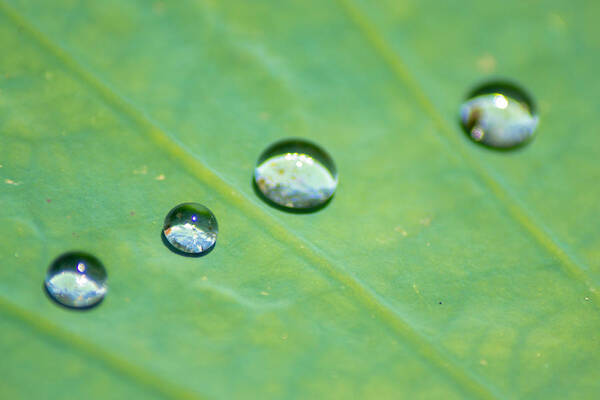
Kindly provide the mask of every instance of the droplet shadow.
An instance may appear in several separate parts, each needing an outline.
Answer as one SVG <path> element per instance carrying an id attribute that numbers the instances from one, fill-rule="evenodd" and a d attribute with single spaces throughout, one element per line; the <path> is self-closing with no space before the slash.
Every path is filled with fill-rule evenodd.
<path id="1" fill-rule="evenodd" d="M 163 230 L 161 230 L 160 235 L 163 243 L 168 249 L 174 253 L 185 257 L 196 258 L 204 257 L 213 251 L 216 246 L 216 241 L 211 247 L 200 253 L 187 253 L 178 249 L 171 244 L 166 237 Z"/>
<path id="2" fill-rule="evenodd" d="M 531 95 L 519 84 L 513 81 L 506 79 L 491 79 L 476 85 L 474 87 L 467 95 L 464 99 L 469 99 L 481 95 L 493 93 L 499 93 L 524 103 L 528 106 L 532 114 L 536 113 L 536 106 Z"/>
<path id="3" fill-rule="evenodd" d="M 272 207 L 281 211 L 292 214 L 309 214 L 316 213 L 328 206 L 335 196 L 335 194 L 330 197 L 324 202 L 314 207 L 306 208 L 292 208 L 283 206 L 273 201 L 264 195 L 257 185 L 253 175 L 251 179 L 251 183 L 253 190 L 258 197 L 267 204 Z"/>

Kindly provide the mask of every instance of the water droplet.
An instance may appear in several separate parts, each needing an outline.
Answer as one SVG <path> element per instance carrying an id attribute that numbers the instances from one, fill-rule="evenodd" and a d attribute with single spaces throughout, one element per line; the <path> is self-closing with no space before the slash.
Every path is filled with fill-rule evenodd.
<path id="1" fill-rule="evenodd" d="M 99 303 L 104 297 L 107 291 L 106 280 L 107 276 L 105 268 L 97 258 L 91 255 L 80 252 L 69 252 L 59 257 L 53 261 L 48 270 L 45 281 L 45 286 L 49 295 L 56 301 L 65 306 L 78 309 L 91 307 Z"/>
<path id="2" fill-rule="evenodd" d="M 212 212 L 206 207 L 197 203 L 183 203 L 173 208 L 167 215 L 164 222 L 163 233 L 164 237 L 174 249 L 187 255 L 200 255 L 205 254 L 213 248 L 216 242 L 218 231 L 218 226 L 216 218 Z"/>
<path id="3" fill-rule="evenodd" d="M 337 186 L 337 172 L 332 159 L 324 150 L 312 143 L 299 139 L 289 139 L 274 144 L 267 148 L 260 157 L 255 169 L 254 178 L 257 187 L 267 200 L 279 206 L 291 209 L 308 210 L 317 208 L 325 204 L 333 195 Z"/>
<path id="4" fill-rule="evenodd" d="M 461 106 L 460 114 L 463 127 L 472 140 L 494 148 L 512 148 L 524 144 L 533 136 L 538 124 L 538 117 L 535 113 L 533 104 L 530 98 L 522 89 L 510 84 L 493 82 L 477 88 Z"/>

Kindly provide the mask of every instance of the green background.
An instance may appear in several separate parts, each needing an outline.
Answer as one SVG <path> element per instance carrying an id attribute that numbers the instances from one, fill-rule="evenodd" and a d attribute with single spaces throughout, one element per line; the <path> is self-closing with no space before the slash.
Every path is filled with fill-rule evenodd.
<path id="1" fill-rule="evenodd" d="M 0 6 L 0 325 L 0 393 L 2 398 L 517 398 L 591 399 L 600 397 L 600 324 L 598 284 L 600 280 L 600 136 L 598 130 L 600 81 L 597 77 L 600 43 L 599 2 L 529 1 L 478 2 L 321 0 L 285 1 L 1 1 Z M 321 144 L 336 160 L 340 181 L 334 201 L 317 213 L 297 215 L 271 208 L 257 198 L 250 183 L 254 164 L 261 151 L 273 141 L 290 136 L 307 138 Z M 541 120 L 534 142 L 514 152 L 497 152 L 474 144 L 460 131 L 457 112 L 463 97 L 477 84 L 497 75 L 518 81 L 536 98 Z M 83 313 L 62 308 L 46 298 L 41 285 L 51 259 L 70 249 L 88 250 L 107 266 L 110 290 L 101 306 Z M 159 239 L 163 218 L 172 206 L 185 201 L 202 202 L 216 214 L 221 229 L 215 250 L 204 258 L 184 258 L 169 251 Z"/>

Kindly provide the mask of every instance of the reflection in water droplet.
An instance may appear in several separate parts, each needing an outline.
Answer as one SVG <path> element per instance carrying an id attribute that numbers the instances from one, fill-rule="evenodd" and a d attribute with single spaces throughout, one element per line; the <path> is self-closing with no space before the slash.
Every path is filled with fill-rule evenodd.
<path id="1" fill-rule="evenodd" d="M 299 139 L 291 139 L 275 143 L 265 150 L 260 157 L 254 172 L 254 179 L 257 187 L 268 200 L 282 207 L 294 209 L 314 209 L 326 203 L 333 195 L 337 186 L 337 172 L 332 159 L 325 151 L 316 145 Z"/>
<path id="2" fill-rule="evenodd" d="M 522 90 L 512 85 L 501 83 L 489 83 L 475 90 L 466 102 L 462 104 L 460 112 L 462 124 L 466 131 L 473 140 L 491 147 L 500 148 L 511 148 L 526 143 L 532 136 L 538 124 L 538 117 L 534 113 L 532 101 Z"/>
<path id="3" fill-rule="evenodd" d="M 50 266 L 47 273 L 45 281 L 45 286 L 49 295 L 56 301 L 65 306 L 75 308 L 87 308 L 98 304 L 103 298 L 107 291 L 106 280 L 107 276 L 105 268 L 98 259 L 91 255 L 80 252 L 71 252 L 63 255 L 56 259 Z"/>
<path id="4" fill-rule="evenodd" d="M 216 242 L 218 231 L 218 226 L 217 221 L 213 213 L 206 207 L 197 203 L 183 203 L 173 208 L 167 215 L 164 222 L 163 233 L 167 241 L 177 250 L 190 255 L 200 255 L 212 249 Z"/>

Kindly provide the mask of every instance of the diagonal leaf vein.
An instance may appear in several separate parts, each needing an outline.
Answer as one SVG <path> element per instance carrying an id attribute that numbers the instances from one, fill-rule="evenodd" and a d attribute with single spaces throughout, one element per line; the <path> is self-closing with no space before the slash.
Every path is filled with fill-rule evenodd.
<path id="1" fill-rule="evenodd" d="M 352 0 L 337 0 L 350 19 L 356 26 L 391 69 L 400 82 L 407 86 L 423 109 L 433 120 L 441 133 L 440 137 L 454 148 L 477 178 L 484 183 L 504 207 L 510 216 L 526 230 L 545 250 L 558 260 L 561 267 L 568 275 L 584 284 L 591 295 L 600 300 L 595 282 L 587 276 L 587 268 L 575 259 L 550 230 L 538 221 L 504 184 L 472 156 L 468 152 L 458 141 L 459 136 L 439 112 L 398 55 L 378 31 L 371 21 L 360 12 Z"/>
<path id="2" fill-rule="evenodd" d="M 186 170 L 202 181 L 211 186 L 233 205 L 239 208 L 265 225 L 273 236 L 286 243 L 293 249 L 302 255 L 316 267 L 340 283 L 352 289 L 355 296 L 366 307 L 373 310 L 392 332 L 399 335 L 415 349 L 423 357 L 458 384 L 464 391 L 481 398 L 492 398 L 499 397 L 491 386 L 461 367 L 457 361 L 429 341 L 412 327 L 388 302 L 353 275 L 336 264 L 311 242 L 292 232 L 277 221 L 275 217 L 265 211 L 252 199 L 237 191 L 233 186 L 196 156 L 188 151 L 178 140 L 109 86 L 91 73 L 59 46 L 47 38 L 14 10 L 1 2 L 0 7 L 8 17 L 68 68 L 83 82 L 98 93 L 104 101 L 150 135 L 156 144 L 160 145 L 173 159 L 178 160 Z M 101 350 L 94 350 L 93 344 L 85 344 L 86 352 L 100 358 L 108 358 L 114 362 L 108 364 L 120 371 L 140 380 L 141 371 L 128 369 L 115 357 Z M 63 335 L 55 329 L 47 328 L 40 331 L 56 336 Z M 31 320 L 24 312 L 14 312 L 13 315 L 25 320 Z M 0 303 L 5 311 L 10 310 L 6 304 Z"/>

